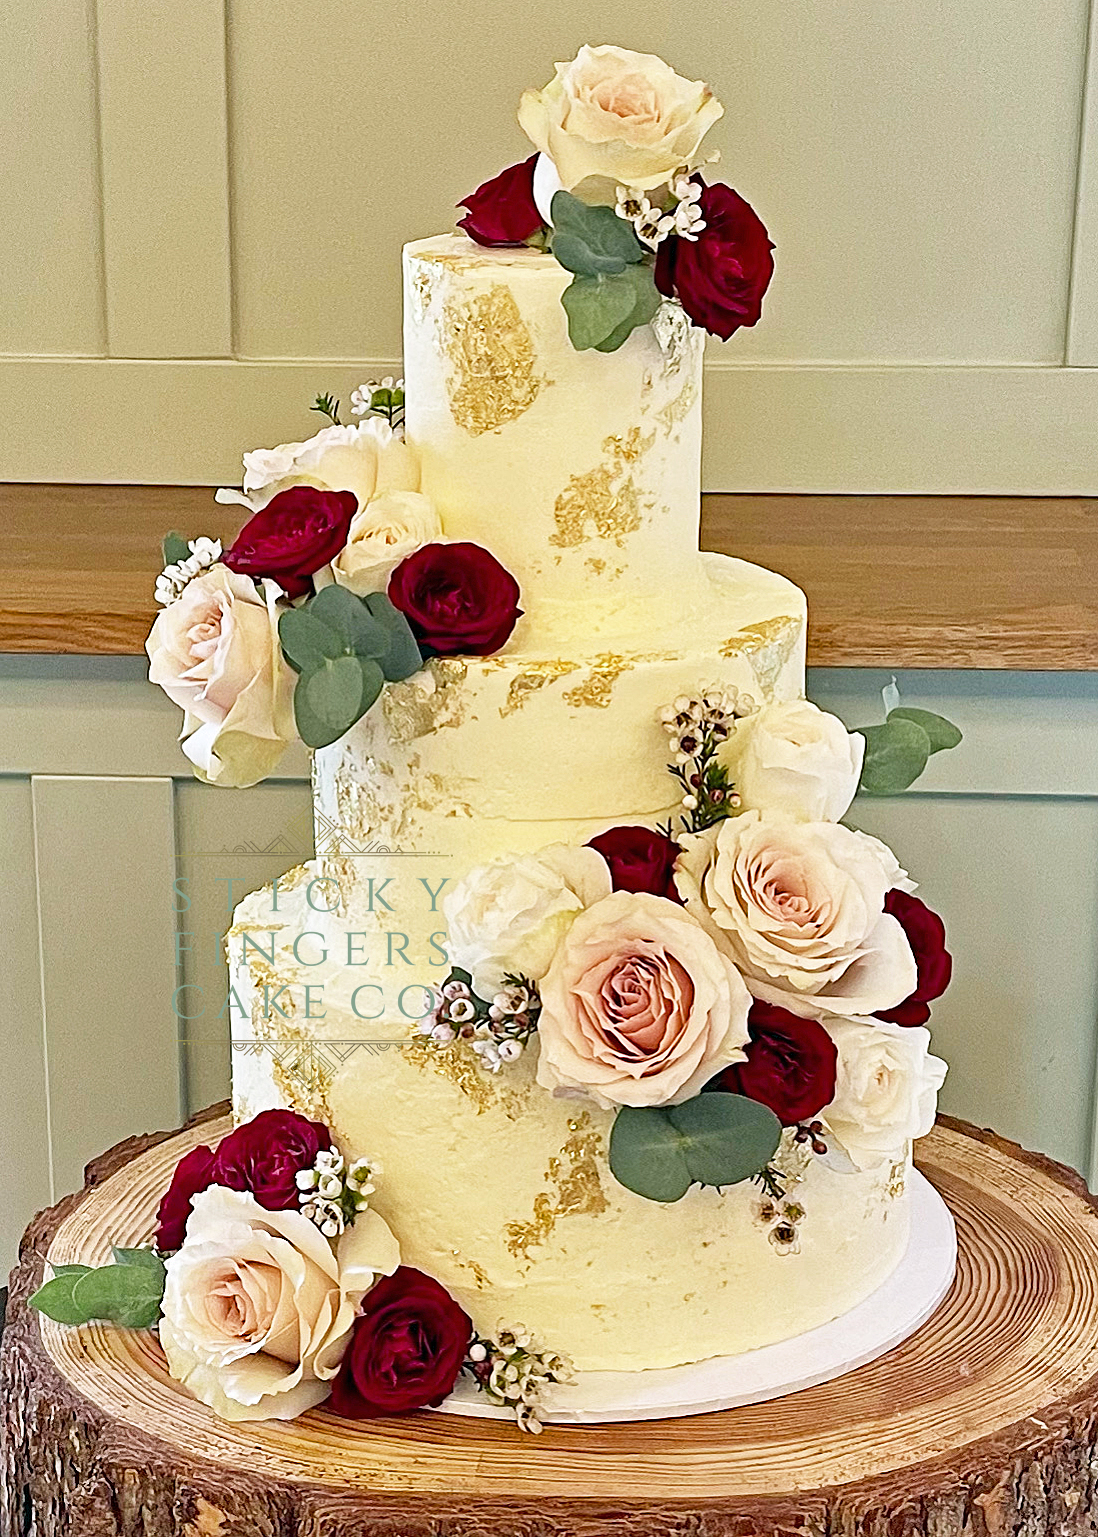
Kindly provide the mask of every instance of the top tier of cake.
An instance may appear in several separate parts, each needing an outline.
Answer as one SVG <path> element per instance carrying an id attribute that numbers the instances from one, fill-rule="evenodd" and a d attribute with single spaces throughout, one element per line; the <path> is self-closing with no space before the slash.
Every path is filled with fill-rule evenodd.
<path id="1" fill-rule="evenodd" d="M 445 235 L 410 244 L 404 251 L 407 437 L 420 456 L 423 488 L 440 510 L 448 538 L 482 543 L 518 578 L 526 617 L 509 650 L 538 649 L 557 636 L 593 635 L 620 640 L 651 635 L 657 602 L 661 634 L 689 626 L 708 589 L 698 559 L 703 333 L 689 325 L 678 306 L 664 306 L 654 326 L 641 326 L 615 353 L 577 352 L 569 341 L 561 296 L 571 276 L 550 256 L 529 249 L 485 250 L 462 235 Z"/>

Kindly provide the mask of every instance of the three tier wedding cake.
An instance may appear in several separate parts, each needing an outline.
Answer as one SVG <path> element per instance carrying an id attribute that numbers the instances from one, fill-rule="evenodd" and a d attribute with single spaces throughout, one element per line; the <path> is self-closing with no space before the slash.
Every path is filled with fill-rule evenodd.
<path id="1" fill-rule="evenodd" d="M 767 230 L 739 194 L 702 176 L 704 134 L 722 112 L 712 93 L 649 55 L 587 47 L 519 108 L 536 153 L 469 196 L 460 230 L 404 248 L 405 380 L 363 386 L 314 438 L 246 455 L 243 490 L 218 493 L 249 514 L 235 543 L 172 539 L 150 646 L 151 674 L 186 711 L 183 746 L 203 779 L 245 785 L 271 772 L 295 735 L 313 747 L 317 858 L 242 902 L 228 937 L 236 1132 L 185 1159 L 162 1207 L 158 1247 L 167 1267 L 160 1330 L 170 1370 L 222 1414 L 286 1416 L 323 1400 L 352 1418 L 441 1402 L 461 1374 L 531 1427 L 570 1374 L 651 1372 L 756 1351 L 844 1316 L 894 1274 L 909 1245 L 912 1140 L 929 1130 L 945 1066 L 929 1052 L 928 1006 L 950 977 L 942 928 L 887 847 L 841 822 L 859 786 L 881 789 L 957 738 L 946 721 L 909 709 L 857 734 L 804 700 L 805 598 L 787 579 L 698 547 L 703 340 L 756 323 L 773 264 Z"/>

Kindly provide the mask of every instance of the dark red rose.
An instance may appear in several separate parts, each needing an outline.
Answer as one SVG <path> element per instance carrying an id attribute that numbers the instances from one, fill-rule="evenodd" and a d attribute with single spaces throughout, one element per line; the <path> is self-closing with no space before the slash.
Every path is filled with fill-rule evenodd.
<path id="1" fill-rule="evenodd" d="M 399 563 L 388 582 L 388 598 L 406 617 L 417 639 L 436 654 L 488 655 L 501 648 L 510 635 L 522 611 L 518 608 L 519 588 L 513 576 L 486 550 L 472 542 L 429 543 Z"/>
<path id="2" fill-rule="evenodd" d="M 609 866 L 613 890 L 648 893 L 682 903 L 673 880 L 674 863 L 680 852 L 678 844 L 659 832 L 636 826 L 623 826 L 610 829 L 590 840 L 588 846 L 599 852 Z"/>
<path id="3" fill-rule="evenodd" d="M 290 598 L 301 597 L 312 590 L 311 574 L 334 559 L 346 544 L 350 523 L 357 509 L 357 499 L 351 491 L 329 491 L 302 485 L 283 490 L 247 522 L 221 560 L 231 570 L 257 578 L 268 577 L 275 579 Z"/>
<path id="4" fill-rule="evenodd" d="M 356 1321 L 348 1348 L 333 1384 L 330 1406 L 341 1417 L 364 1419 L 404 1413 L 428 1405 L 437 1405 L 449 1394 L 459 1376 L 473 1332 L 471 1320 L 438 1282 L 414 1268 L 402 1266 L 391 1276 L 380 1280 L 364 1298 L 363 1313 Z"/>
<path id="5" fill-rule="evenodd" d="M 945 929 L 941 918 L 917 897 L 896 888 L 886 894 L 884 910 L 899 921 L 911 947 L 917 967 L 917 984 L 913 993 L 895 1008 L 878 1012 L 876 1017 L 903 1026 L 925 1025 L 930 1016 L 929 1003 L 942 995 L 949 984 L 952 972 L 952 958 L 945 944 Z"/>
<path id="6" fill-rule="evenodd" d="M 183 1245 L 186 1224 L 191 1211 L 193 1197 L 214 1183 L 213 1172 L 216 1156 L 212 1149 L 204 1144 L 191 1150 L 177 1165 L 171 1183 L 160 1204 L 158 1211 L 158 1225 L 155 1241 L 156 1247 L 165 1252 L 178 1250 Z"/>
<path id="7" fill-rule="evenodd" d="M 716 1081 L 720 1088 L 743 1095 L 769 1107 L 787 1127 L 815 1117 L 835 1096 L 837 1050 L 826 1030 L 818 1022 L 796 1016 L 780 1007 L 756 999 L 748 1016 L 750 1041 L 745 1048 L 748 1061 L 725 1068 Z"/>
<path id="8" fill-rule="evenodd" d="M 762 299 L 773 274 L 773 247 L 763 224 L 749 204 L 728 186 L 719 183 L 704 187 L 699 206 L 706 226 L 695 241 L 671 235 L 658 248 L 655 279 L 659 291 L 669 297 L 676 293 L 691 320 L 726 341 L 740 327 L 754 325 L 760 317 Z"/>
<path id="9" fill-rule="evenodd" d="M 259 1204 L 269 1210 L 295 1209 L 299 1204 L 296 1176 L 299 1171 L 312 1167 L 318 1153 L 332 1145 L 331 1133 L 323 1123 L 313 1122 L 291 1111 L 273 1108 L 260 1113 L 231 1132 L 218 1146 L 209 1183 L 252 1193 Z"/>
<path id="10" fill-rule="evenodd" d="M 460 204 L 470 211 L 458 224 L 475 241 L 484 246 L 520 245 L 544 226 L 533 197 L 533 174 L 538 157 L 535 153 L 528 160 L 508 168 L 482 185 L 473 193 L 462 199 Z"/>

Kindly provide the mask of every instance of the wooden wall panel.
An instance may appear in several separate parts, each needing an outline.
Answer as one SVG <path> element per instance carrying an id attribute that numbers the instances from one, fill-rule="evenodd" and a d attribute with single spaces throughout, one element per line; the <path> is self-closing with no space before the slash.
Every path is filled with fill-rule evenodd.
<path id="1" fill-rule="evenodd" d="M 100 354 L 106 350 L 101 260 L 99 174 L 93 8 L 90 0 L 8 0 L 3 9 L 0 55 L 0 211 L 0 354 Z M 60 402 L 38 407 L 56 423 Z"/>

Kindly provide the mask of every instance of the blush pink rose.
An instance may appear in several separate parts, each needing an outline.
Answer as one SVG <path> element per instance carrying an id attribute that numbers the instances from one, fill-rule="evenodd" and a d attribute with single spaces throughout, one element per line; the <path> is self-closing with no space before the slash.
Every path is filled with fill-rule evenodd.
<path id="1" fill-rule="evenodd" d="M 646 893 L 615 891 L 576 916 L 540 986 L 538 1083 L 552 1090 L 585 1093 L 605 1107 L 678 1104 L 696 1095 L 708 1079 L 733 1062 L 744 1061 L 750 995 L 737 970 L 701 926 L 675 902 Z"/>

